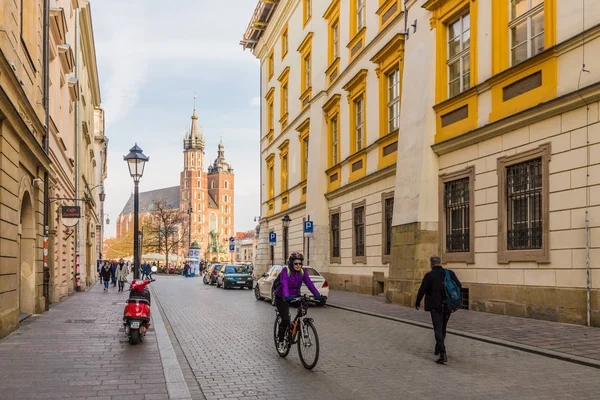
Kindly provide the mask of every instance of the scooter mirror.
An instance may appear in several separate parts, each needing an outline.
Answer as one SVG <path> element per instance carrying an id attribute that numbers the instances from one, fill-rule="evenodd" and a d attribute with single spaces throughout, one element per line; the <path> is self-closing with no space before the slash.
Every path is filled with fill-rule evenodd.
<path id="1" fill-rule="evenodd" d="M 152 266 L 151 268 L 152 272 L 157 272 L 157 267 L 156 266 Z"/>

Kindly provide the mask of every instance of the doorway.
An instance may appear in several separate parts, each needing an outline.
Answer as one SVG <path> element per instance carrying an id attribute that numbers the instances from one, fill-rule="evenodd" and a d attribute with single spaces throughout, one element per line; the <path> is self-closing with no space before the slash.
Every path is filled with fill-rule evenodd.
<path id="1" fill-rule="evenodd" d="M 35 313 L 36 293 L 35 279 L 36 275 L 35 266 L 35 225 L 32 201 L 29 192 L 25 192 L 21 201 L 20 216 L 18 231 L 19 259 L 19 267 L 18 276 L 19 284 L 18 293 L 20 316 L 20 321 L 30 315 Z"/>

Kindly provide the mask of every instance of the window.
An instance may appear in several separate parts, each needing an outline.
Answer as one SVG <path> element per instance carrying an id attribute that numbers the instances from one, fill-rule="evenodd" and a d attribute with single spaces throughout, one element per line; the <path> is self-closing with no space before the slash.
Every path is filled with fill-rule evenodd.
<path id="1" fill-rule="evenodd" d="M 473 166 L 453 173 L 440 176 L 440 237 L 441 257 L 444 262 L 459 262 L 474 263 L 474 188 L 475 170 Z"/>
<path id="2" fill-rule="evenodd" d="M 338 145 L 338 120 L 337 116 L 330 121 L 331 128 L 330 130 L 331 138 L 331 144 L 332 142 L 331 151 L 331 155 L 332 165 L 336 165 L 339 161 L 338 156 L 339 152 Z"/>
<path id="3" fill-rule="evenodd" d="M 228 195 L 224 195 L 224 201 L 226 204 L 229 200 L 229 199 Z"/>
<path id="4" fill-rule="evenodd" d="M 282 191 L 287 191 L 288 187 L 289 180 L 288 179 L 288 156 L 287 154 L 282 157 L 282 168 L 281 166 L 282 172 Z"/>
<path id="5" fill-rule="evenodd" d="M 288 120 L 288 109 L 289 101 L 288 96 L 289 92 L 288 90 L 289 72 L 290 68 L 286 67 L 285 69 L 279 77 L 278 80 L 280 83 L 280 120 L 279 120 L 282 132 L 287 126 Z"/>
<path id="6" fill-rule="evenodd" d="M 273 141 L 274 137 L 274 94 L 275 90 L 273 86 L 268 92 L 265 98 L 267 105 L 267 130 L 266 134 L 269 145 Z"/>
<path id="7" fill-rule="evenodd" d="M 388 132 L 393 132 L 399 128 L 400 99 L 400 93 L 399 86 L 400 74 L 398 69 L 396 69 L 387 74 L 388 88 L 388 102 L 387 106 L 388 112 Z"/>
<path id="8" fill-rule="evenodd" d="M 355 0 L 357 4 L 356 5 L 356 30 L 359 31 L 364 27 L 365 23 L 365 9 L 364 0 Z"/>
<path id="9" fill-rule="evenodd" d="M 525 60 L 538 54 L 544 50 L 544 0 L 510 0 L 510 23 L 509 21 L 510 41 L 511 65 L 515 65 Z"/>
<path id="10" fill-rule="evenodd" d="M 447 62 L 448 72 L 448 96 L 452 97 L 470 88 L 470 13 L 467 13 L 448 24 L 448 58 Z"/>
<path id="11" fill-rule="evenodd" d="M 268 185 L 267 189 L 268 193 L 268 199 L 272 199 L 274 196 L 274 154 L 272 154 L 266 159 L 267 171 L 267 181 Z"/>
<path id="12" fill-rule="evenodd" d="M 216 185 L 214 181 L 212 181 L 211 184 L 211 189 L 215 189 L 216 187 Z"/>
<path id="13" fill-rule="evenodd" d="M 392 223 L 393 215 L 393 207 L 394 203 L 393 192 L 391 193 L 384 193 L 382 196 L 382 207 L 383 211 L 382 216 L 382 222 L 383 226 L 382 233 L 382 263 L 389 263 L 391 254 Z"/>
<path id="14" fill-rule="evenodd" d="M 288 113 L 288 87 L 287 82 L 286 84 L 282 86 L 283 102 L 283 113 L 286 114 Z"/>
<path id="15" fill-rule="evenodd" d="M 366 263 L 365 248 L 365 201 L 361 202 L 353 205 L 352 211 L 353 217 L 353 263 Z"/>
<path id="16" fill-rule="evenodd" d="M 332 28 L 333 46 L 333 58 L 334 60 L 339 57 L 339 19 L 338 21 L 337 19 Z"/>
<path id="17" fill-rule="evenodd" d="M 307 179 L 308 172 L 309 158 L 308 152 L 309 150 L 309 138 L 307 137 L 303 139 L 304 157 L 303 165 L 304 175 L 303 173 L 304 179 Z"/>
<path id="18" fill-rule="evenodd" d="M 350 117 L 350 156 L 358 152 L 365 148 L 366 140 L 365 136 L 366 132 L 365 106 L 366 100 L 366 80 L 368 72 L 366 69 L 362 69 L 342 88 L 348 92 L 348 96 Z"/>
<path id="19" fill-rule="evenodd" d="M 550 151 L 550 144 L 548 143 L 530 151 L 498 159 L 499 191 L 499 227 L 498 262 L 519 261 L 526 261 L 549 262 L 549 223 L 548 190 Z"/>
<path id="20" fill-rule="evenodd" d="M 229 187 L 228 181 L 225 181 L 224 184 L 224 188 L 226 189 L 230 188 Z"/>
<path id="21" fill-rule="evenodd" d="M 330 211 L 330 263 L 341 263 L 340 240 L 340 209 Z"/>
<path id="22" fill-rule="evenodd" d="M 289 46 L 288 37 L 288 26 L 286 25 L 283 30 L 282 33 L 281 39 L 282 53 L 282 61 L 288 51 Z"/>
<path id="23" fill-rule="evenodd" d="M 356 151 L 362 150 L 364 145 L 363 138 L 364 128 L 363 124 L 364 112 L 364 105 L 363 98 L 359 97 L 354 103 L 355 115 L 355 147 Z"/>
<path id="24" fill-rule="evenodd" d="M 311 56 L 309 53 L 304 59 L 304 88 L 302 89 L 306 90 L 311 87 Z"/>
<path id="25" fill-rule="evenodd" d="M 268 59 L 268 79 L 270 80 L 272 77 L 274 73 L 274 55 L 273 51 L 269 54 Z"/>
<path id="26" fill-rule="evenodd" d="M 303 0 L 303 27 L 307 26 L 306 25 L 310 20 L 312 16 L 312 0 Z"/>
<path id="27" fill-rule="evenodd" d="M 33 52 L 36 50 L 35 42 L 37 30 L 36 24 L 38 20 L 36 13 L 36 3 L 30 0 L 21 0 L 20 31 L 22 43 L 23 43 L 25 52 L 35 72 L 35 67 L 33 62 L 34 54 Z"/>
<path id="28" fill-rule="evenodd" d="M 542 247 L 542 162 L 540 157 L 526 162 L 506 167 L 507 211 L 507 246 L 508 250 L 538 249 Z"/>

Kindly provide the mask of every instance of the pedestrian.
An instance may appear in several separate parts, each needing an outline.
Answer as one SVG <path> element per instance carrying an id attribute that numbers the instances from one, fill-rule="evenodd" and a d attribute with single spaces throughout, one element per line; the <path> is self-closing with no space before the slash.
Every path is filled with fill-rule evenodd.
<path id="1" fill-rule="evenodd" d="M 189 275 L 189 266 L 187 262 L 184 265 L 183 269 L 183 273 L 184 277 L 188 277 Z"/>
<path id="2" fill-rule="evenodd" d="M 418 311 L 424 295 L 425 297 L 425 311 L 430 311 L 436 343 L 434 355 L 439 355 L 438 364 L 442 364 L 448 361 L 446 349 L 444 341 L 446 336 L 446 329 L 451 313 L 449 309 L 444 307 L 446 296 L 444 286 L 445 270 L 441 265 L 441 258 L 433 255 L 430 259 L 430 266 L 431 270 L 425 274 L 418 292 L 415 307 Z M 448 270 L 451 279 L 462 289 L 462 285 L 452 270 Z"/>
<path id="3" fill-rule="evenodd" d="M 140 265 L 141 277 L 140 277 L 143 281 L 146 275 L 147 270 L 147 266 L 145 262 L 144 262 Z"/>
<path id="4" fill-rule="evenodd" d="M 107 262 L 109 261 L 105 262 L 101 269 L 100 274 L 101 275 L 104 286 L 104 291 L 107 291 L 109 287 L 109 283 L 111 276 L 111 265 Z"/>
<path id="5" fill-rule="evenodd" d="M 114 288 L 117 284 L 116 271 L 117 267 L 117 263 L 115 262 L 114 261 L 111 267 L 111 280 Z"/>
<path id="6" fill-rule="evenodd" d="M 127 280 L 128 274 L 129 274 L 128 269 L 123 259 L 121 259 L 117 268 L 116 272 L 116 276 L 118 280 L 119 289 L 117 290 L 122 293 L 124 288 L 124 284 Z"/>
<path id="7" fill-rule="evenodd" d="M 101 260 L 98 260 L 97 263 L 97 273 L 99 277 L 100 282 L 102 285 L 103 281 L 101 272 L 103 265 L 103 264 Z"/>

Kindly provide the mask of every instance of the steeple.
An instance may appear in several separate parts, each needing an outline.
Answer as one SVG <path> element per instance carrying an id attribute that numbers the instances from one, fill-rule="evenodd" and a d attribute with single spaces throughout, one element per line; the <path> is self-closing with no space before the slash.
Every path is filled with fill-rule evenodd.
<path id="1" fill-rule="evenodd" d="M 198 128 L 197 122 L 198 118 L 196 111 L 196 96 L 194 96 L 194 103 L 193 114 L 191 118 L 192 122 L 190 132 L 184 139 L 184 150 L 199 149 L 204 152 L 205 144 L 204 138 L 202 132 Z"/>

